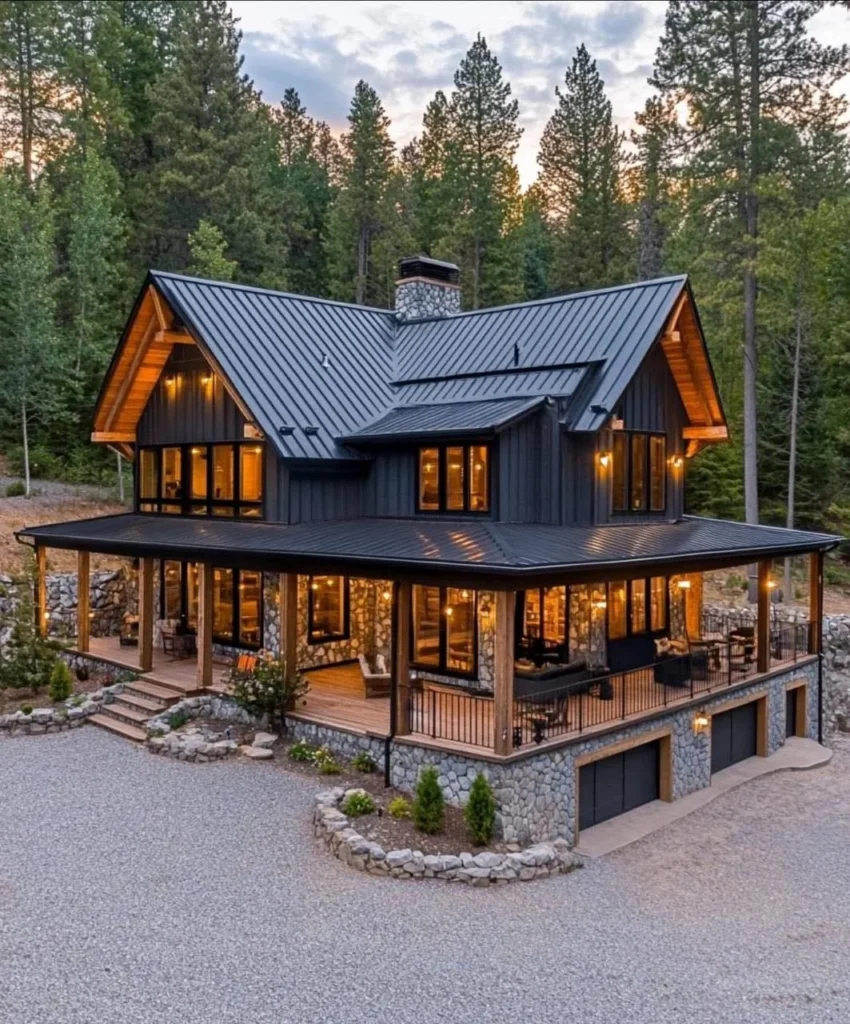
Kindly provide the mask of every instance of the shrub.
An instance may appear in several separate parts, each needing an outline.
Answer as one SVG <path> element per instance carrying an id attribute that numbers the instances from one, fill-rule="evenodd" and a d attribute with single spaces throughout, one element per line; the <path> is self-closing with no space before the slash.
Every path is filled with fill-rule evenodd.
<path id="1" fill-rule="evenodd" d="M 428 834 L 433 834 L 442 830 L 444 822 L 445 803 L 436 768 L 428 765 L 422 772 L 417 783 L 412 810 L 413 819 L 417 829 Z"/>
<path id="2" fill-rule="evenodd" d="M 411 817 L 411 805 L 409 800 L 402 796 L 396 796 L 391 800 L 387 806 L 387 812 L 390 817 L 398 819 L 406 819 Z"/>
<path id="3" fill-rule="evenodd" d="M 33 705 L 29 704 L 23 704 L 20 709 L 23 714 L 28 715 L 32 714 L 33 710 Z"/>
<path id="4" fill-rule="evenodd" d="M 491 840 L 495 824 L 496 802 L 489 781 L 483 773 L 479 773 L 474 780 L 470 790 L 469 797 L 464 810 L 464 816 L 474 842 L 478 845 L 485 845 Z"/>
<path id="5" fill-rule="evenodd" d="M 264 655 L 258 659 L 254 667 L 248 671 L 233 668 L 228 675 L 228 682 L 232 686 L 233 698 L 242 709 L 257 718 L 267 716 L 271 724 L 276 725 L 280 731 L 285 731 L 285 714 L 293 709 L 307 692 L 308 684 L 304 677 L 287 678 L 282 661 L 269 655 Z"/>
<path id="6" fill-rule="evenodd" d="M 27 688 L 36 693 L 48 686 L 61 646 L 56 640 L 41 635 L 36 626 L 33 597 L 34 593 L 34 560 L 28 567 L 29 585 L 19 588 L 20 598 L 7 614 L 0 616 L 0 633 L 7 633 L 5 643 L 0 650 L 0 688 Z"/>
<path id="7" fill-rule="evenodd" d="M 327 746 L 322 746 L 316 750 L 313 756 L 313 762 L 317 767 L 320 773 L 326 775 L 336 775 L 341 773 L 341 768 L 334 758 L 331 752 Z"/>
<path id="8" fill-rule="evenodd" d="M 26 487 L 24 481 L 16 480 L 8 484 L 5 491 L 5 494 L 7 498 L 21 497 L 26 495 Z"/>
<path id="9" fill-rule="evenodd" d="M 49 684 L 49 695 L 51 700 L 55 703 L 63 702 L 71 696 L 73 686 L 71 672 L 66 662 L 62 660 L 57 660 L 51 672 Z"/>
<path id="10" fill-rule="evenodd" d="M 352 760 L 352 766 L 357 770 L 366 773 L 374 773 L 377 768 L 377 764 L 371 755 L 365 751 L 359 751 Z"/>
<path id="11" fill-rule="evenodd" d="M 342 812 L 350 817 L 354 817 L 374 813 L 376 806 L 375 802 L 371 795 L 362 790 L 355 790 L 346 797 L 341 807 Z"/>
<path id="12" fill-rule="evenodd" d="M 185 712 L 181 710 L 170 714 L 168 718 L 168 724 L 170 729 L 174 730 L 178 729 L 188 721 L 188 718 Z"/>
<path id="13" fill-rule="evenodd" d="M 303 740 L 298 740 L 289 747 L 288 754 L 289 758 L 298 762 L 313 762 L 315 758 L 316 748 L 309 744 Z"/>

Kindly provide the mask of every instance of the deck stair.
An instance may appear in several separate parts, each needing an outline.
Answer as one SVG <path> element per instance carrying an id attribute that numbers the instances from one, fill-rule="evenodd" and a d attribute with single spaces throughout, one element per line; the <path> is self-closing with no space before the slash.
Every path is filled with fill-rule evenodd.
<path id="1" fill-rule="evenodd" d="M 90 717 L 89 721 L 135 742 L 144 742 L 147 737 L 145 726 L 148 721 L 192 692 L 184 684 L 172 682 L 153 673 L 147 673 L 137 679 L 125 684 L 123 692 L 110 703 L 104 705 L 102 711 Z"/>

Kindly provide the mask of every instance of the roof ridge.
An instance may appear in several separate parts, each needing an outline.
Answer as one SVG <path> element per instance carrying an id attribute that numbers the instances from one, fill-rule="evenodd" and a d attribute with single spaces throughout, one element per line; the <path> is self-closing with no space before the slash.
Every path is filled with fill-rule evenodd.
<path id="1" fill-rule="evenodd" d="M 688 273 L 655 278 L 624 284 L 571 292 L 542 299 L 524 301 L 445 315 L 398 320 L 399 328 L 438 321 L 443 322 L 478 315 L 515 309 L 546 305 L 575 300 L 592 296 L 667 284 L 677 281 L 684 283 L 688 281 Z"/>
<path id="2" fill-rule="evenodd" d="M 188 282 L 216 287 L 262 294 L 301 301 L 344 308 L 362 312 L 383 314 L 397 322 L 394 310 L 329 299 L 322 297 L 289 292 L 236 282 L 214 280 L 187 275 L 151 268 L 148 272 L 150 276 Z"/>

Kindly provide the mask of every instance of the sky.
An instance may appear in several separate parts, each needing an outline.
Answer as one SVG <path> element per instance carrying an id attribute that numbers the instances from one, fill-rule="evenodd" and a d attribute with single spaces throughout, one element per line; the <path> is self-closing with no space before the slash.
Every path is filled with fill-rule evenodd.
<path id="1" fill-rule="evenodd" d="M 500 60 L 519 105 L 523 134 L 516 160 L 524 187 L 532 183 L 537 175 L 536 157 L 540 136 L 556 104 L 555 92 L 579 44 L 584 42 L 597 64 L 613 106 L 615 120 L 627 132 L 652 91 L 647 82 L 664 19 L 667 0 L 579 0 L 561 3 L 470 0 L 466 2 L 289 2 L 285 0 L 229 0 L 243 32 L 244 67 L 267 102 L 277 103 L 287 87 L 294 86 L 311 116 L 328 122 L 336 133 L 343 130 L 355 83 L 362 77 L 376 89 L 392 122 L 391 133 L 399 147 L 421 131 L 422 112 L 437 89 L 451 91 L 454 71 L 479 31 Z M 833 8 L 820 12 L 811 23 L 813 35 L 825 42 L 850 42 L 850 11 Z"/>

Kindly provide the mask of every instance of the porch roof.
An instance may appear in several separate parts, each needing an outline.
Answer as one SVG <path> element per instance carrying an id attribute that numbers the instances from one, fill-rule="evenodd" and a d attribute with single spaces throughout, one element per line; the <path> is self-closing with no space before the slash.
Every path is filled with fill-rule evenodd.
<path id="1" fill-rule="evenodd" d="M 449 583 L 454 578 L 527 585 L 569 579 L 603 579 L 736 565 L 753 560 L 834 548 L 841 538 L 833 535 L 687 516 L 680 522 L 586 527 L 516 524 L 466 519 L 360 519 L 290 525 L 286 524 L 156 515 L 124 514 L 27 528 L 16 534 L 20 541 L 62 548 L 137 557 L 208 561 L 218 565 L 286 572 L 339 572 L 379 578 L 436 579 Z"/>

